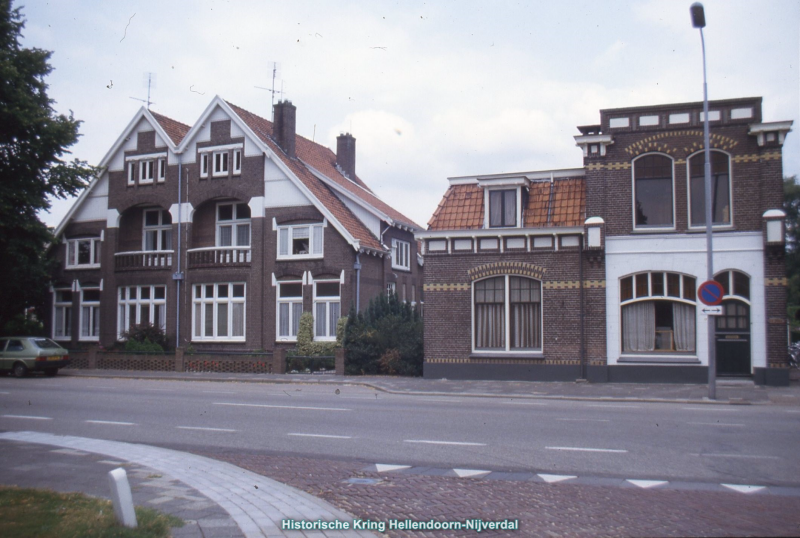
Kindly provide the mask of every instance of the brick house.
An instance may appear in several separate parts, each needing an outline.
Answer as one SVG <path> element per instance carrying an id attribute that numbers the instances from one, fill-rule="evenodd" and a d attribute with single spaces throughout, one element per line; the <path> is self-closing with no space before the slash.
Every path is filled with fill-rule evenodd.
<path id="1" fill-rule="evenodd" d="M 59 263 L 52 285 L 53 307 L 46 317 L 53 338 L 73 347 L 94 343 L 112 346 L 131 325 L 147 322 L 164 328 L 171 342 L 203 351 L 234 350 L 270 350 L 295 343 L 300 313 L 313 312 L 315 340 L 335 340 L 337 319 L 386 289 L 396 289 L 402 298 L 414 302 L 420 292 L 422 268 L 413 234 L 420 227 L 377 197 L 355 173 L 355 138 L 348 133 L 337 137 L 337 153 L 295 134 L 296 107 L 286 100 L 275 105 L 273 123 L 216 96 L 192 127 L 141 108 L 100 163 L 100 173 L 84 191 L 55 232 L 60 241 L 50 250 Z"/>
<path id="2" fill-rule="evenodd" d="M 584 151 L 582 168 L 453 178 L 426 231 L 415 236 L 425 244 L 425 377 L 489 379 L 697 382 L 707 381 L 707 322 L 695 290 L 706 278 L 702 102 L 600 111 L 600 124 L 580 127 L 575 143 Z M 724 286 L 723 315 L 716 317 L 716 350 L 718 375 L 753 376 L 757 383 L 787 384 L 786 287 L 782 201 L 782 145 L 792 121 L 762 123 L 761 97 L 710 102 L 709 119 L 711 128 L 715 280 Z"/>

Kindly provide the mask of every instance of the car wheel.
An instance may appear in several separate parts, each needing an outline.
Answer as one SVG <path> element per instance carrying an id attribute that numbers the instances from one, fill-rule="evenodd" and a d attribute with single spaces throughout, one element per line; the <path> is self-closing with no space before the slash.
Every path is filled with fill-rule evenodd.
<path id="1" fill-rule="evenodd" d="M 22 363 L 16 363 L 13 368 L 13 372 L 16 378 L 22 378 L 27 375 L 28 371 L 27 367 Z"/>
<path id="2" fill-rule="evenodd" d="M 46 370 L 45 371 L 45 375 L 49 377 L 53 377 L 57 375 L 58 371 L 58 369 L 56 368 L 50 368 Z"/>

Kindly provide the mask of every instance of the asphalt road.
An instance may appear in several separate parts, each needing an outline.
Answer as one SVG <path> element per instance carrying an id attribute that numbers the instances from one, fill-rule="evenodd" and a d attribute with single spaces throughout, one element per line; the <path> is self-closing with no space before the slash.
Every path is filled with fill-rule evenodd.
<path id="1" fill-rule="evenodd" d="M 800 409 L 793 407 L 588 402 L 499 398 L 410 396 L 381 394 L 364 387 L 187 382 L 76 378 L 5 378 L 0 378 L 0 430 L 37 431 L 202 450 L 238 448 L 267 453 L 380 463 L 503 471 L 519 471 L 586 476 L 792 486 L 800 486 L 800 464 L 796 453 L 800 442 Z"/>

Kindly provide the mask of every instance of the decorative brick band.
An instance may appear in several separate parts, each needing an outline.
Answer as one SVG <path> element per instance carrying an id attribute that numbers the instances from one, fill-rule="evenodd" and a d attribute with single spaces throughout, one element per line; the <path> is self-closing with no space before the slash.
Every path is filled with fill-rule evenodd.
<path id="1" fill-rule="evenodd" d="M 642 139 L 624 149 L 625 152 L 633 156 L 655 149 L 662 152 L 672 154 L 678 150 L 674 148 L 666 144 L 657 142 L 666 138 L 692 136 L 696 136 L 702 138 L 704 135 L 702 130 L 682 130 L 680 131 L 672 131 L 660 133 Z M 728 136 L 712 133 L 710 139 L 712 146 L 719 149 L 728 150 L 738 145 L 738 141 Z M 698 147 L 702 148 L 702 142 L 695 142 L 692 147 Z M 690 152 L 689 148 L 683 148 L 688 153 Z"/>
<path id="2" fill-rule="evenodd" d="M 781 286 L 785 287 L 788 286 L 788 279 L 785 277 L 777 277 L 773 278 L 765 278 L 765 286 Z"/>
<path id="3" fill-rule="evenodd" d="M 462 358 L 460 359 L 425 359 L 425 362 L 431 364 L 491 364 L 495 365 L 502 364 L 532 364 L 530 363 L 553 365 L 580 365 L 580 360 L 558 360 L 534 358 L 528 359 L 510 359 L 476 358 L 472 359 L 468 358 Z"/>
<path id="4" fill-rule="evenodd" d="M 606 288 L 606 280 L 584 280 L 584 289 L 591 289 Z"/>
<path id="5" fill-rule="evenodd" d="M 781 160 L 781 152 L 769 152 L 771 153 L 744 155 L 734 156 L 732 160 L 736 163 L 746 162 L 758 162 L 759 160 L 763 160 L 767 161 L 772 160 Z"/>
<path id="6" fill-rule="evenodd" d="M 457 283 L 453 284 L 439 283 L 433 284 L 424 284 L 422 289 L 426 292 L 437 291 L 468 291 L 470 288 L 470 284 L 466 283 Z"/>
<path id="7" fill-rule="evenodd" d="M 423 284 L 423 290 L 427 292 L 436 291 L 469 291 L 471 283 L 436 283 L 434 284 Z M 579 281 L 542 281 L 543 289 L 553 290 L 574 289 L 579 289 Z M 604 289 L 606 286 L 606 280 L 584 280 L 584 289 Z M 500 271 L 495 274 L 509 274 L 509 272 Z"/>
<path id="8" fill-rule="evenodd" d="M 489 276 L 510 274 L 541 279 L 546 271 L 546 269 L 542 267 L 522 262 L 497 262 L 488 264 L 471 269 L 468 272 L 471 282 Z"/>

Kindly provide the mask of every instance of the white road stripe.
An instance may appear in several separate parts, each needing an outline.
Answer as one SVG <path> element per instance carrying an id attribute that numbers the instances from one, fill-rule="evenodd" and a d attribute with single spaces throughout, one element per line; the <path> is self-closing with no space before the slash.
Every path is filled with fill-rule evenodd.
<path id="1" fill-rule="evenodd" d="M 8 395 L 11 393 L 9 392 L 0 391 L 0 394 L 7 395 Z"/>
<path id="2" fill-rule="evenodd" d="M 704 411 L 711 411 L 732 412 L 736 412 L 736 409 L 722 407 L 712 406 L 706 406 L 702 407 L 682 407 L 683 410 Z"/>
<path id="3" fill-rule="evenodd" d="M 86 423 L 98 424 L 115 425 L 131 426 L 136 425 L 135 423 L 127 422 L 112 421 L 94 420 L 85 420 Z"/>
<path id="4" fill-rule="evenodd" d="M 732 458 L 755 459 L 769 459 L 778 460 L 782 458 L 772 456 L 748 455 L 736 454 L 724 454 L 704 453 L 702 454 L 694 453 L 689 455 L 703 457 L 715 457 Z"/>
<path id="5" fill-rule="evenodd" d="M 416 398 L 417 402 L 418 401 L 437 402 L 452 403 L 462 402 L 463 401 L 458 399 L 432 398 Z"/>
<path id="6" fill-rule="evenodd" d="M 570 451 L 591 452 L 614 453 L 627 453 L 627 450 L 615 449 L 586 448 L 578 447 L 544 447 L 549 450 Z"/>
<path id="7" fill-rule="evenodd" d="M 542 402 L 503 402 L 503 403 L 511 405 L 520 405 L 539 406 L 546 406 L 549 404 Z"/>
<path id="8" fill-rule="evenodd" d="M 621 408 L 625 409 L 638 408 L 641 406 L 635 405 L 612 404 L 589 404 L 588 407 L 605 408 Z"/>
<path id="9" fill-rule="evenodd" d="M 217 428 L 205 427 L 201 427 L 181 426 L 177 426 L 176 429 L 193 430 L 211 431 L 222 432 L 235 432 L 238 430 L 230 429 Z"/>
<path id="10" fill-rule="evenodd" d="M 558 418 L 555 420 L 562 421 L 581 421 L 602 422 L 610 422 L 610 420 L 608 419 L 602 419 L 580 418 Z"/>
<path id="11" fill-rule="evenodd" d="M 717 423 L 711 422 L 688 422 L 687 424 L 693 425 L 714 426 L 727 426 L 742 427 L 746 425 L 742 423 L 723 423 L 715 422 Z"/>
<path id="12" fill-rule="evenodd" d="M 432 440 L 403 440 L 407 443 L 426 444 L 454 445 L 463 446 L 488 446 L 484 443 L 462 442 L 440 441 Z"/>
<path id="13" fill-rule="evenodd" d="M 800 410 L 785 410 L 786 413 L 799 414 L 800 414 Z"/>
<path id="14" fill-rule="evenodd" d="M 353 437 L 347 436 L 329 435 L 317 434 L 295 433 L 287 433 L 288 436 L 311 437 L 323 438 L 338 439 L 350 439 Z"/>
<path id="15" fill-rule="evenodd" d="M 268 408 L 288 409 L 309 410 L 336 411 L 352 411 L 352 409 L 342 408 L 318 407 L 289 406 L 276 405 L 256 404 L 233 403 L 216 402 L 215 401 L 214 405 L 236 406 L 245 407 Z"/>
<path id="16" fill-rule="evenodd" d="M 33 416 L 11 415 L 1 415 L 5 418 L 27 419 L 36 420 L 54 420 L 50 417 Z"/>
<path id="17" fill-rule="evenodd" d="M 150 391 L 154 391 L 169 392 L 173 392 L 173 389 L 152 388 L 145 388 L 141 390 Z"/>
<path id="18" fill-rule="evenodd" d="M 203 393 L 225 394 L 236 394 L 236 392 L 232 391 L 220 391 L 208 390 L 204 390 Z"/>

